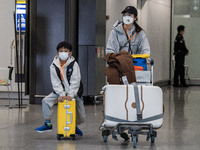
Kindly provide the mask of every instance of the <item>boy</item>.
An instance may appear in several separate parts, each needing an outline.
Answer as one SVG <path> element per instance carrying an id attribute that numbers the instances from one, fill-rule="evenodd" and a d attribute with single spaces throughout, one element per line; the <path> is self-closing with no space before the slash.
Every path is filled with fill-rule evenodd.
<path id="1" fill-rule="evenodd" d="M 35 129 L 37 132 L 42 133 L 46 131 L 51 131 L 52 129 L 51 118 L 52 108 L 54 104 L 58 102 L 62 102 L 66 99 L 71 101 L 74 97 L 76 100 L 76 112 L 77 116 L 76 117 L 77 119 L 76 124 L 78 125 L 84 122 L 85 120 L 85 111 L 82 98 L 81 98 L 83 90 L 83 87 L 81 82 L 81 78 L 80 69 L 78 64 L 75 60 L 75 59 L 72 55 L 72 48 L 71 44 L 65 41 L 61 42 L 57 45 L 57 55 L 55 56 L 53 61 L 50 67 L 50 72 L 51 80 L 53 88 L 54 91 L 47 96 L 42 100 L 42 106 L 43 114 L 45 121 L 44 125 Z M 76 134 L 80 135 L 81 136 L 83 135 L 82 131 L 76 126 Z"/>

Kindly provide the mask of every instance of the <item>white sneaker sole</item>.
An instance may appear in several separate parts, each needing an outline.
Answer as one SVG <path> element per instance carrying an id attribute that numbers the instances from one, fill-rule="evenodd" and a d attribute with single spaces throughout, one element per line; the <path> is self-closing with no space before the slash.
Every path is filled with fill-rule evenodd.
<path id="1" fill-rule="evenodd" d="M 53 130 L 48 130 L 42 131 L 34 130 L 38 132 L 38 133 L 51 132 Z"/>

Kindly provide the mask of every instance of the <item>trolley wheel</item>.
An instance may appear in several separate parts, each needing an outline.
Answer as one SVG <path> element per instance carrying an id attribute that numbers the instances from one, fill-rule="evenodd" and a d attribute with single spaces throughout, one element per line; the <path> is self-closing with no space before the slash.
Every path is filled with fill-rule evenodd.
<path id="1" fill-rule="evenodd" d="M 133 136 L 132 139 L 133 144 L 133 148 L 136 148 L 137 140 L 137 136 Z"/>
<path id="2" fill-rule="evenodd" d="M 61 136 L 62 137 L 64 136 L 61 134 L 57 134 L 57 140 L 61 140 Z"/>
<path id="3" fill-rule="evenodd" d="M 151 136 L 151 143 L 155 143 L 155 136 Z"/>
<path id="4" fill-rule="evenodd" d="M 107 140 L 108 136 L 106 135 L 103 136 L 103 141 L 106 142 L 107 142 Z"/>
<path id="5" fill-rule="evenodd" d="M 75 140 L 75 134 L 71 134 L 73 135 L 70 135 L 72 140 Z"/>

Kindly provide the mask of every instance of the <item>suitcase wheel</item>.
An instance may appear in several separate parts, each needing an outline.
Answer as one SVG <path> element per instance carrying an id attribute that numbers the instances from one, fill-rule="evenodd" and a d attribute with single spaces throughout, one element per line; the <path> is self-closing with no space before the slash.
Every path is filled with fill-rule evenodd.
<path id="1" fill-rule="evenodd" d="M 70 139 L 75 140 L 75 134 L 73 134 L 69 136 L 72 138 Z"/>
<path id="2" fill-rule="evenodd" d="M 61 134 L 57 134 L 57 140 L 61 140 L 61 136 L 62 137 L 64 136 Z"/>

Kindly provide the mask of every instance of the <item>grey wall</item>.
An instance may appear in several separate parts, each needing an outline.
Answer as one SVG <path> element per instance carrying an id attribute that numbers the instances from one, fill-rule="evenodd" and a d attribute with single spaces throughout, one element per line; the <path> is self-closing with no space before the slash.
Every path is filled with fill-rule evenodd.
<path id="1" fill-rule="evenodd" d="M 10 47 L 11 43 L 14 38 L 14 25 L 13 12 L 15 9 L 15 1 L 11 0 L 7 0 L 5 1 L 1 1 L 0 10 L 0 34 L 1 32 L 0 41 L 0 50 L 1 54 L 5 54 L 4 55 L 0 55 L 0 67 L 2 67 L 10 65 L 11 54 Z M 8 59 L 5 59 L 6 58 Z"/>
<path id="2" fill-rule="evenodd" d="M 144 0 L 142 6 L 137 6 L 140 10 L 139 22 L 146 33 L 150 44 L 151 50 L 151 58 L 155 60 L 154 69 L 154 82 L 160 81 L 169 80 L 170 70 L 170 8 L 171 10 L 170 0 L 146 0 L 145 2 Z"/>
<path id="3" fill-rule="evenodd" d="M 11 43 L 14 39 L 14 26 L 13 11 L 15 11 L 15 1 L 13 0 L 5 0 L 7 1 L 2 0 L 1 2 L 0 9 L 0 31 L 1 35 L 0 36 L 0 54 L 1 52 L 0 59 L 0 68 L 6 68 L 11 65 L 11 66 L 15 66 L 14 57 L 15 49 L 12 49 L 12 52 L 10 47 L 11 45 Z M 13 90 L 16 91 L 17 91 L 17 84 L 13 82 Z M 0 91 L 7 91 L 7 88 L 5 87 L 0 86 Z M 15 77 L 13 72 L 13 81 L 15 81 Z M 12 64 L 11 62 L 12 60 Z"/>

